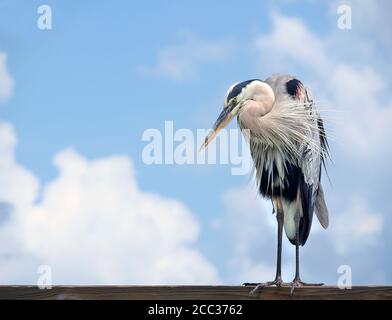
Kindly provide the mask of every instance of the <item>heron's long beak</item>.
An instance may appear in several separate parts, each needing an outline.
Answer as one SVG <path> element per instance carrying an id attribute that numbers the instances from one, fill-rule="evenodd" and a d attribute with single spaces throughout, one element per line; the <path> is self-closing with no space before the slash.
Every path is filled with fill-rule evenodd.
<path id="1" fill-rule="evenodd" d="M 201 145 L 200 150 L 202 150 L 207 147 L 210 142 L 215 138 L 219 131 L 225 127 L 232 119 L 236 114 L 235 110 L 236 105 L 232 105 L 231 107 L 230 105 L 223 109 L 223 110 L 216 121 L 214 125 L 213 129 L 210 134 L 206 137 L 204 143 Z"/>

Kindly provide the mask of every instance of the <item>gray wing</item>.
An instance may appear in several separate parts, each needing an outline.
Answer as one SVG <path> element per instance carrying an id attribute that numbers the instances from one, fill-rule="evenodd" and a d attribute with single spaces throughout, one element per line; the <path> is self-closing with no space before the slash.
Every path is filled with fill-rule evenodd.
<path id="1" fill-rule="evenodd" d="M 305 180 L 308 179 L 312 186 L 312 198 L 310 202 L 312 202 L 312 207 L 314 210 L 319 221 L 323 228 L 327 228 L 329 224 L 329 215 L 324 196 L 324 192 L 321 183 L 321 177 L 322 167 L 326 168 L 326 161 L 329 156 L 329 146 L 322 118 L 316 109 L 309 88 L 303 87 L 304 92 L 306 99 L 310 106 L 314 121 L 318 128 L 317 132 L 314 132 L 312 139 L 313 143 L 318 146 L 317 151 L 314 150 L 305 154 L 303 165 L 303 169 Z"/>
<path id="2" fill-rule="evenodd" d="M 322 126 L 322 121 L 320 116 L 316 113 L 316 120 L 318 125 L 319 131 L 314 133 L 312 139 L 313 143 L 316 144 L 321 152 L 305 145 L 301 166 L 304 178 L 305 185 L 303 187 L 303 196 L 307 193 L 307 199 L 303 199 L 303 205 L 308 206 L 308 214 L 314 211 L 319 221 L 323 228 L 327 228 L 329 223 L 328 209 L 325 202 L 323 189 L 321 183 L 321 177 L 322 167 L 325 163 L 326 157 L 328 153 L 328 146 L 324 130 Z"/>
<path id="3" fill-rule="evenodd" d="M 321 174 L 322 168 L 320 164 L 320 169 L 319 181 L 316 200 L 315 209 L 316 215 L 319 221 L 323 228 L 327 228 L 329 224 L 329 215 L 325 200 L 324 193 L 321 183 Z M 318 120 L 319 136 L 321 147 L 321 161 L 324 168 L 326 171 L 326 161 L 329 157 L 329 147 L 327 138 L 326 133 L 324 127 L 322 118 L 319 116 Z"/>

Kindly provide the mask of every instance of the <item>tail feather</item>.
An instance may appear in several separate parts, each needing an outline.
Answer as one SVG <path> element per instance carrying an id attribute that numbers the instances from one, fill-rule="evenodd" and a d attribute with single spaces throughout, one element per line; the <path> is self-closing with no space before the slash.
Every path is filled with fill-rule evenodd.
<path id="1" fill-rule="evenodd" d="M 322 227 L 325 229 L 328 227 L 329 223 L 329 218 L 328 209 L 325 201 L 323 189 L 320 182 L 316 199 L 315 208 L 316 215 Z"/>

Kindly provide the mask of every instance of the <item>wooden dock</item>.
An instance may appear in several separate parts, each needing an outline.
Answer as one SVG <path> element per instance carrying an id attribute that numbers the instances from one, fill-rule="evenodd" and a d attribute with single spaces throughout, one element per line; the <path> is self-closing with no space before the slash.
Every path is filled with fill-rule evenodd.
<path id="1" fill-rule="evenodd" d="M 272 287 L 265 288 L 257 294 L 253 296 L 249 294 L 252 287 L 236 286 L 55 286 L 50 289 L 40 289 L 35 286 L 0 286 L 0 299 L 5 299 L 9 300 L 18 299 L 43 300 L 98 300 L 105 299 L 114 300 L 151 300 L 336 300 L 383 300 L 387 299 L 392 300 L 392 286 L 356 286 L 351 289 L 341 289 L 332 286 L 312 287 L 304 287 L 295 289 L 294 294 L 290 295 L 290 289 L 287 287 L 280 288 Z"/>

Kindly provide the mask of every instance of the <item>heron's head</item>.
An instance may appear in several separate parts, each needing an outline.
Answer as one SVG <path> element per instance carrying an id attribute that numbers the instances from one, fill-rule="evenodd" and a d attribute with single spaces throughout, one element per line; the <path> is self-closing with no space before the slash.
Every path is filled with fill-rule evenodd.
<path id="1" fill-rule="evenodd" d="M 264 81 L 256 79 L 252 79 L 231 85 L 226 94 L 224 102 L 224 107 L 221 113 L 215 123 L 212 132 L 206 137 L 205 141 L 201 147 L 201 149 L 206 147 L 213 140 L 220 130 L 224 128 L 237 115 L 247 112 L 251 115 L 257 117 L 257 116 L 262 117 L 271 111 L 275 101 L 275 96 L 271 87 Z"/>

